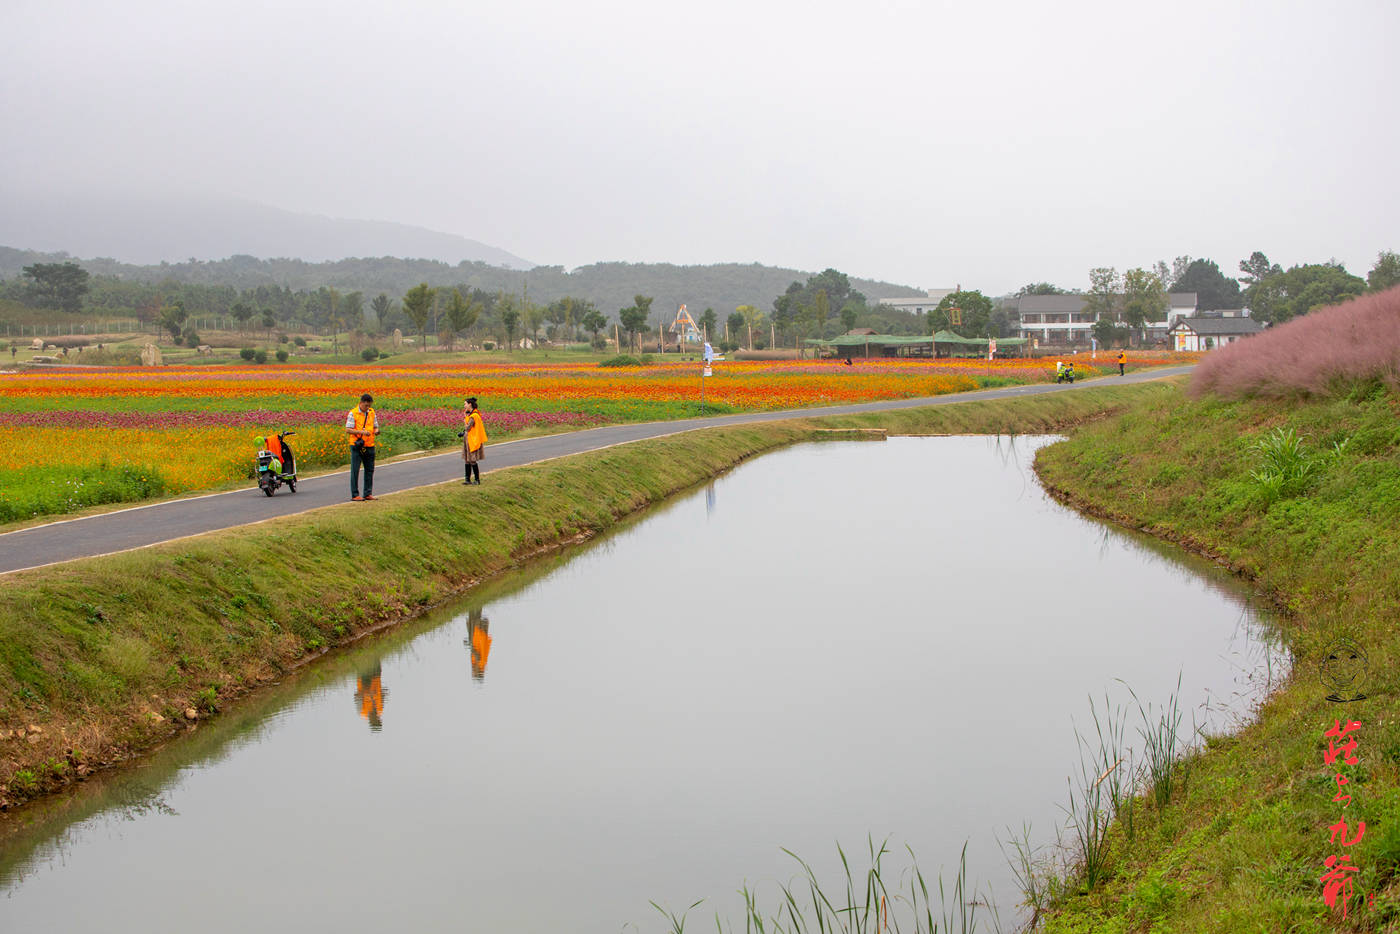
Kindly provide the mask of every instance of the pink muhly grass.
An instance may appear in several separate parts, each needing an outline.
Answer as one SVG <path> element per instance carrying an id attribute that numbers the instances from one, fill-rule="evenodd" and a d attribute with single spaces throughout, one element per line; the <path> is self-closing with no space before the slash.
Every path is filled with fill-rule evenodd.
<path id="1" fill-rule="evenodd" d="M 1380 379 L 1394 391 L 1400 391 L 1400 286 L 1382 292 L 1369 294 L 1341 304 L 1321 309 L 1209 353 L 1196 370 L 1189 390 L 1194 397 L 1210 393 L 1229 398 L 1262 397 L 1268 398 L 1319 397 L 1340 393 L 1357 383 Z"/>

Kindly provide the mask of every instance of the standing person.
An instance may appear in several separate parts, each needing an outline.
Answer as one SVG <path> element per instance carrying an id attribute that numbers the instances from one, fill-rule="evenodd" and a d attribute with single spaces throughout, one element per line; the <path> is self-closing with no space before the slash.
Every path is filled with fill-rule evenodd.
<path id="1" fill-rule="evenodd" d="M 372 395 L 364 392 L 357 407 L 350 410 L 346 420 L 346 434 L 352 438 L 350 457 L 351 472 L 350 477 L 352 501 L 373 500 L 372 489 L 372 478 L 374 469 L 376 436 L 381 431 L 376 412 L 372 407 Z M 361 465 L 363 465 L 364 483 L 364 496 L 359 495 L 359 474 Z"/>
<path id="2" fill-rule="evenodd" d="M 464 485 L 472 483 L 475 476 L 475 484 L 480 485 L 479 463 L 484 457 L 484 447 L 487 437 L 475 397 L 470 397 L 464 401 L 463 409 L 464 413 L 463 450 L 462 454 L 465 467 Z"/>
<path id="3" fill-rule="evenodd" d="M 1117 362 L 1120 372 L 1120 376 L 1125 374 L 1125 370 L 1126 356 L 1125 351 L 1121 350 L 1120 351 L 1117 357 Z"/>

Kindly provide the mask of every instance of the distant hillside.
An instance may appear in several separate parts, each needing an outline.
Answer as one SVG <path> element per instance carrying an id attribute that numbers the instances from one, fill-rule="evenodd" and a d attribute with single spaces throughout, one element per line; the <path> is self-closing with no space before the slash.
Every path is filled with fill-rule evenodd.
<path id="1" fill-rule="evenodd" d="M 538 266 L 523 272 L 475 262 L 448 263 L 426 260 L 388 258 L 347 259 L 317 263 L 286 259 L 261 260 L 250 256 L 236 256 L 218 261 L 135 266 L 106 259 L 74 260 L 94 275 L 148 283 L 165 281 L 227 286 L 242 290 L 269 284 L 307 292 L 329 285 L 345 292 L 359 289 L 369 298 L 382 292 L 395 299 L 421 281 L 433 286 L 461 286 L 519 294 L 526 289 L 531 301 L 541 305 L 566 295 L 592 300 L 603 313 L 613 316 L 621 308 L 631 306 L 636 293 L 654 297 L 653 310 L 671 312 L 682 303 L 697 316 L 710 306 L 723 318 L 740 304 L 751 304 L 771 313 L 773 301 L 794 281 L 804 282 L 814 271 L 735 263 L 700 266 L 611 262 L 580 267 L 569 273 L 559 266 Z M 16 278 L 26 264 L 71 260 L 67 254 L 46 254 L 0 247 L 0 279 Z M 917 288 L 852 277 L 852 285 L 872 303 L 878 298 L 923 295 Z"/>
<path id="2" fill-rule="evenodd" d="M 209 260 L 238 255 L 299 258 L 317 263 L 349 256 L 405 256 L 451 262 L 476 261 L 514 269 L 530 268 L 534 263 L 492 246 L 459 236 L 391 222 L 341 219 L 291 212 L 253 202 L 202 197 L 74 195 L 0 188 L 0 242 L 26 249 L 112 258 L 125 263 L 147 264 L 194 259 Z"/>

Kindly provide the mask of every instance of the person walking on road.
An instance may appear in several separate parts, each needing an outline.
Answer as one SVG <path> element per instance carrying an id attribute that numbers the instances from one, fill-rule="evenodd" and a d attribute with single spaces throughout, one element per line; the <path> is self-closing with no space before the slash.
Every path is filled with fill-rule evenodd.
<path id="1" fill-rule="evenodd" d="M 463 406 L 465 427 L 460 436 L 463 440 L 463 450 L 462 454 L 465 467 L 464 485 L 473 483 L 473 477 L 475 484 L 480 485 L 479 463 L 484 457 L 484 448 L 487 438 L 483 420 L 478 408 L 476 397 L 468 397 Z"/>
<path id="2" fill-rule="evenodd" d="M 357 406 L 348 412 L 345 428 L 347 435 L 351 437 L 350 464 L 351 501 L 372 500 L 372 479 L 374 470 L 376 437 L 381 427 L 375 411 L 372 407 L 372 396 L 368 393 L 363 393 Z M 364 495 L 360 495 L 359 473 L 363 465 Z"/>
<path id="3" fill-rule="evenodd" d="M 1117 362 L 1120 372 L 1120 376 L 1125 374 L 1126 354 L 1121 349 L 1117 357 Z"/>

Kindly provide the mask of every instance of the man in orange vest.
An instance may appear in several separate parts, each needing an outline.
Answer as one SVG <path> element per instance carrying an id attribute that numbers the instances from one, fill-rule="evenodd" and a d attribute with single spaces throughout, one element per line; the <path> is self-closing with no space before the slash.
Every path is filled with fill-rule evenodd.
<path id="1" fill-rule="evenodd" d="M 1116 360 L 1120 370 L 1120 376 L 1124 374 L 1125 371 L 1126 355 L 1121 349 Z"/>
<path id="2" fill-rule="evenodd" d="M 376 412 L 372 407 L 372 396 L 365 392 L 360 398 L 359 405 L 349 411 L 345 426 L 346 434 L 352 438 L 350 457 L 350 480 L 352 501 L 373 500 L 372 489 L 372 477 L 374 469 L 376 437 L 380 430 Z M 359 491 L 359 475 L 362 464 L 364 476 L 364 494 L 362 498 Z"/>

